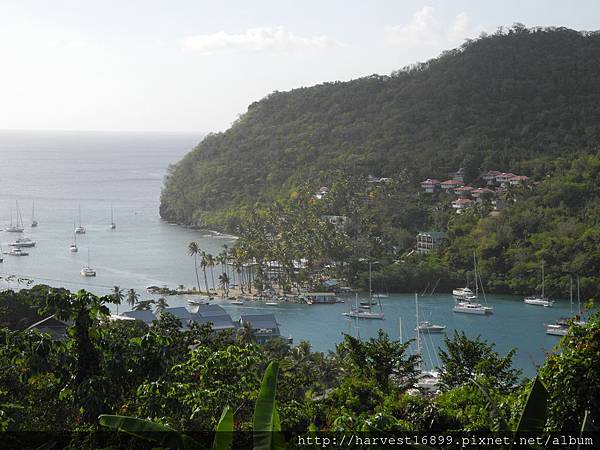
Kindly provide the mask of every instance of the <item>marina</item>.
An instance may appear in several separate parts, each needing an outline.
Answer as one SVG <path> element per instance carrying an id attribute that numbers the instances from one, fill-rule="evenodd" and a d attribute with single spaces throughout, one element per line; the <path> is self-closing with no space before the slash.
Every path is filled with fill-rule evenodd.
<path id="1" fill-rule="evenodd" d="M 72 290 L 84 288 L 98 294 L 108 294 L 116 284 L 124 289 L 135 289 L 142 299 L 165 297 L 170 307 L 193 307 L 192 301 L 218 303 L 237 321 L 242 314 L 275 314 L 283 334 L 293 336 L 295 344 L 307 339 L 316 351 L 331 351 L 342 339 L 342 333 L 356 334 L 356 319 L 342 315 L 356 306 L 354 293 L 336 296 L 338 303 L 276 301 L 272 306 L 250 295 L 238 300 L 214 299 L 177 291 L 173 288 L 182 284 L 190 291 L 196 284 L 193 261 L 185 252 L 190 241 L 195 241 L 207 252 L 218 254 L 224 245 L 236 242 L 234 237 L 208 231 L 184 228 L 161 221 L 158 215 L 158 201 L 165 168 L 196 143 L 197 136 L 153 137 L 124 135 L 63 135 L 44 140 L 43 146 L 33 135 L 10 133 L 0 136 L 0 144 L 14 166 L 9 168 L 0 202 L 0 225 L 3 229 L 10 224 L 10 210 L 14 211 L 16 198 L 22 208 L 30 208 L 35 197 L 35 215 L 40 224 L 35 228 L 26 227 L 26 236 L 37 243 L 27 257 L 6 257 L 1 267 L 0 289 L 25 287 L 4 278 L 10 275 L 31 278 L 36 282 L 65 287 Z M 496 345 L 497 352 L 505 352 L 516 346 L 515 366 L 523 369 L 525 375 L 533 375 L 534 368 L 557 343 L 557 337 L 545 334 L 545 326 L 569 315 L 569 300 L 557 299 L 553 308 L 536 308 L 523 305 L 523 297 L 507 295 L 486 295 L 489 305 L 494 308 L 494 315 L 450 314 L 455 302 L 451 292 L 419 296 L 422 320 L 446 326 L 444 332 L 427 334 L 436 346 L 442 345 L 444 336 L 463 329 L 471 337 L 479 335 Z M 414 294 L 373 295 L 371 301 L 364 291 L 357 300 L 379 313 L 379 301 L 386 317 L 379 320 L 359 320 L 358 326 L 361 338 L 375 337 L 380 327 L 393 338 L 398 338 L 398 319 L 402 317 L 406 330 L 415 330 Z M 92 262 L 96 277 L 81 276 L 80 272 L 87 263 L 87 247 L 92 248 Z M 74 236 L 73 218 L 76 225 L 80 204 L 87 233 Z M 26 161 L 32 167 L 28 185 L 10 174 L 20 173 Z M 90 161 L 76 163 L 78 150 L 82 148 L 95 151 Z M 5 251 L 15 239 L 12 233 L 0 232 L 0 241 Z M 112 231 L 107 225 L 112 204 L 119 226 Z M 78 185 L 76 197 L 69 187 Z M 74 244 L 82 251 L 69 251 Z"/>

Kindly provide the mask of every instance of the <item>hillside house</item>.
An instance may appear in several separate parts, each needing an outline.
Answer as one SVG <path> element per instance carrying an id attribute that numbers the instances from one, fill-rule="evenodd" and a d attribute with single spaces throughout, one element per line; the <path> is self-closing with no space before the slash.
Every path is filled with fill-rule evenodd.
<path id="1" fill-rule="evenodd" d="M 475 199 L 476 202 L 480 203 L 484 201 L 493 199 L 496 195 L 495 191 L 492 190 L 488 188 L 479 188 L 471 190 L 471 194 L 472 198 Z"/>
<path id="2" fill-rule="evenodd" d="M 471 194 L 474 189 L 473 187 L 467 186 L 464 186 L 454 189 L 454 193 L 459 196 L 467 198 L 471 196 Z"/>
<path id="3" fill-rule="evenodd" d="M 464 186 L 464 183 L 460 181 L 456 180 L 447 180 L 440 183 L 441 188 L 447 192 L 452 193 L 453 193 L 455 189 Z"/>
<path id="4" fill-rule="evenodd" d="M 475 203 L 473 200 L 464 198 L 460 198 L 452 202 L 452 208 L 454 208 L 458 214 L 462 213 L 465 209 L 472 207 Z"/>
<path id="5" fill-rule="evenodd" d="M 441 188 L 440 181 L 436 179 L 428 179 L 422 182 L 421 183 L 421 187 L 424 191 L 426 193 L 435 193 L 435 192 L 440 190 Z"/>
<path id="6" fill-rule="evenodd" d="M 514 176 L 508 180 L 509 184 L 513 186 L 520 185 L 527 183 L 529 181 L 529 177 L 522 175 L 516 175 Z"/>
<path id="7" fill-rule="evenodd" d="M 448 240 L 447 234 L 443 232 L 431 231 L 422 231 L 417 234 L 416 241 L 416 251 L 420 254 L 425 254 L 436 249 L 446 241 Z"/>
<path id="8" fill-rule="evenodd" d="M 501 173 L 501 172 L 493 170 L 490 170 L 482 175 L 481 177 L 488 185 L 492 185 L 496 183 L 496 177 L 497 177 L 502 174 Z"/>

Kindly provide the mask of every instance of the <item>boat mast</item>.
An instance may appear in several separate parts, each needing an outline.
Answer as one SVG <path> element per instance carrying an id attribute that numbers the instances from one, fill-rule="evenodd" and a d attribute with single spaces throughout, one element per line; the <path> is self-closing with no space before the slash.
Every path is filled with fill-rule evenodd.
<path id="1" fill-rule="evenodd" d="M 477 267 L 475 251 L 473 251 L 474 272 L 475 280 L 475 288 L 476 292 L 475 293 L 476 299 L 478 299 L 478 290 L 479 284 L 478 280 Z"/>
<path id="2" fill-rule="evenodd" d="M 577 277 L 577 294 L 578 308 L 578 312 L 580 319 L 581 317 L 582 312 L 581 310 L 580 295 L 580 291 L 579 274 Z"/>
<path id="3" fill-rule="evenodd" d="M 421 360 L 420 358 L 421 354 L 421 345 L 420 336 L 419 323 L 418 302 L 418 295 L 419 294 L 415 293 L 415 297 L 416 317 L 416 353 L 419 357 L 419 361 L 417 367 L 420 373 L 422 371 Z"/>
<path id="4" fill-rule="evenodd" d="M 358 293 L 355 293 L 355 312 L 356 310 L 355 319 L 355 326 L 357 338 L 358 339 L 360 340 L 360 336 L 359 319 L 359 311 L 360 313 L 358 298 Z"/>
<path id="5" fill-rule="evenodd" d="M 573 314 L 573 283 L 572 276 L 570 276 L 570 309 L 571 317 Z"/>
<path id="6" fill-rule="evenodd" d="M 544 266 L 544 262 L 543 258 L 541 263 L 542 279 L 542 298 L 545 298 L 545 281 Z"/>
<path id="7" fill-rule="evenodd" d="M 373 263 L 369 262 L 369 305 L 368 309 L 370 313 L 371 312 L 372 304 L 372 264 Z"/>

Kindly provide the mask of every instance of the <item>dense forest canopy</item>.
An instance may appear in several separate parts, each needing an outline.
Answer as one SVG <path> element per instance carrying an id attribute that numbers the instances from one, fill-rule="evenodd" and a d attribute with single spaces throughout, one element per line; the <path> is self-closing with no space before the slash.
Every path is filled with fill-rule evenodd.
<path id="1" fill-rule="evenodd" d="M 472 177 L 487 169 L 519 171 L 527 168 L 530 160 L 548 160 L 577 151 L 586 153 L 596 149 L 600 139 L 600 32 L 576 32 L 565 28 L 527 28 L 517 25 L 509 29 L 468 41 L 459 48 L 445 52 L 438 58 L 397 71 L 388 76 L 375 75 L 346 82 L 335 82 L 284 92 L 275 92 L 254 104 L 226 132 L 209 135 L 181 161 L 170 168 L 162 194 L 160 212 L 163 219 L 193 226 L 211 226 L 234 231 L 239 222 L 237 218 L 256 204 L 266 204 L 307 183 L 316 186 L 328 183 L 334 172 L 341 171 L 348 175 L 398 177 L 401 172 L 415 183 L 427 177 L 446 178 L 449 172 L 463 166 Z"/>

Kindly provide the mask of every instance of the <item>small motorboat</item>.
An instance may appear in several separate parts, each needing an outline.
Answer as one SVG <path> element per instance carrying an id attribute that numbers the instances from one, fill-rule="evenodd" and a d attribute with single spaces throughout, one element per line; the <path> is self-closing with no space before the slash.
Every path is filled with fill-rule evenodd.
<path id="1" fill-rule="evenodd" d="M 242 300 L 233 300 L 229 302 L 230 304 L 235 305 L 244 305 L 244 301 Z"/>
<path id="2" fill-rule="evenodd" d="M 5 254 L 13 256 L 25 256 L 29 255 L 29 253 L 22 251 L 21 248 L 17 247 L 16 248 L 12 248 L 10 251 L 5 253 Z"/>
<path id="3" fill-rule="evenodd" d="M 428 333 L 440 333 L 446 330 L 446 326 L 441 325 L 433 324 L 428 321 L 421 321 L 414 330 L 417 331 Z"/>
<path id="4" fill-rule="evenodd" d="M 265 305 L 274 306 L 280 305 L 279 304 L 279 303 L 275 301 L 269 301 L 265 302 Z"/>

